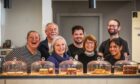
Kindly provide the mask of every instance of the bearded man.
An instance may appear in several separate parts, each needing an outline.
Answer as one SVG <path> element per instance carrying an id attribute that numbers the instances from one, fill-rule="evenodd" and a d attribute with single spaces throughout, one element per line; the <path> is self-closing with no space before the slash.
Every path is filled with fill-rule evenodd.
<path id="1" fill-rule="evenodd" d="M 83 46 L 84 34 L 84 28 L 82 27 L 83 26 L 77 25 L 73 27 L 72 30 L 73 43 L 68 46 L 70 55 L 71 56 L 76 59 L 77 59 L 77 56 L 83 52 L 84 52 Z"/>

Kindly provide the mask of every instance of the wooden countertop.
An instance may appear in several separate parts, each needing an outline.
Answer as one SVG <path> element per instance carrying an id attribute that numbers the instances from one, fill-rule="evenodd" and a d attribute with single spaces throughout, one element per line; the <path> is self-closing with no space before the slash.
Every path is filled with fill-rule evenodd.
<path id="1" fill-rule="evenodd" d="M 92 75 L 83 74 L 81 75 L 55 75 L 57 74 L 51 75 L 29 75 L 31 74 L 23 75 L 13 75 L 15 76 L 9 75 L 11 76 L 7 75 L 2 75 L 1 73 L 0 78 L 1 79 L 16 79 L 14 78 L 18 79 L 22 79 L 20 78 L 25 79 L 32 78 L 30 79 L 35 78 L 140 78 L 140 74 L 134 74 L 120 75 L 108 74 L 106 75 L 102 74 L 94 75 L 96 74 Z"/>

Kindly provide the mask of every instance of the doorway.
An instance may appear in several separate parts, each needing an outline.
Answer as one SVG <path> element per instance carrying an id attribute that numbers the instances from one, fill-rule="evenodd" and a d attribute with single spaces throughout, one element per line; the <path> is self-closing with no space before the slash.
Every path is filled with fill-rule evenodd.
<path id="1" fill-rule="evenodd" d="M 102 40 L 102 16 L 101 14 L 85 13 L 74 13 L 70 14 L 62 13 L 61 14 L 57 14 L 57 23 L 59 26 L 60 31 L 60 35 L 62 35 L 66 40 L 68 44 L 68 45 L 73 42 L 71 33 L 72 27 L 76 25 L 80 25 L 84 27 L 85 31 L 85 33 L 86 35 L 91 34 L 93 34 L 96 38 L 98 42 L 98 45 Z"/>

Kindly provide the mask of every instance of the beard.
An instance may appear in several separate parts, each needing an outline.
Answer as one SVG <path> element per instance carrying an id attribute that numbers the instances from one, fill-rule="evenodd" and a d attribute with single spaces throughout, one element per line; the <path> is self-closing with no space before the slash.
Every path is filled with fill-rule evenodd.
<path id="1" fill-rule="evenodd" d="M 83 42 L 82 40 L 81 42 L 73 41 L 77 44 L 82 44 Z"/>
<path id="2" fill-rule="evenodd" d="M 57 35 L 50 35 L 49 38 L 53 40 Z"/>
<path id="3" fill-rule="evenodd" d="M 114 30 L 114 32 L 111 32 L 109 29 L 108 32 L 112 37 L 112 35 L 116 35 L 118 32 L 118 30 Z"/>

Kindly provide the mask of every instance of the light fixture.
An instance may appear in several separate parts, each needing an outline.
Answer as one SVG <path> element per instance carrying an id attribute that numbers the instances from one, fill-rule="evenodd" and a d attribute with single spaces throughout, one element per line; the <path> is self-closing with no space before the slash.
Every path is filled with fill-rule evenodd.
<path id="1" fill-rule="evenodd" d="M 4 0 L 4 8 L 11 8 L 12 0 Z"/>
<path id="2" fill-rule="evenodd" d="M 89 8 L 96 8 L 96 0 L 89 0 Z"/>
<path id="3" fill-rule="evenodd" d="M 136 0 L 133 0 L 133 6 L 134 4 L 133 13 L 132 11 L 133 18 L 137 18 L 138 16 L 137 11 Z"/>
<path id="4" fill-rule="evenodd" d="M 137 11 L 133 11 L 133 18 L 137 18 L 138 16 Z"/>

